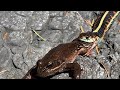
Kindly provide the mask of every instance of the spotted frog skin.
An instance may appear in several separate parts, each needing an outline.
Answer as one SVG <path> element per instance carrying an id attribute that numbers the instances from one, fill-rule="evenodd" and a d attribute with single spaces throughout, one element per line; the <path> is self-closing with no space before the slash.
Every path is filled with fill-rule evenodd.
<path id="1" fill-rule="evenodd" d="M 68 71 L 70 76 L 71 73 L 71 77 L 74 79 L 80 79 L 81 72 L 82 70 L 80 66 L 76 61 L 77 60 L 75 60 L 78 55 L 85 55 L 90 48 L 92 47 L 93 43 L 94 42 L 87 42 L 80 40 L 80 39 L 84 37 L 88 38 L 90 37 L 94 38 L 96 35 L 92 33 L 88 32 L 87 33 L 83 33 L 79 35 L 80 36 L 72 41 L 73 42 L 68 43 L 60 44 L 56 47 L 50 50 L 42 59 L 38 60 L 35 66 L 31 68 L 28 72 L 23 78 L 24 79 L 34 79 L 45 78 L 49 77 L 49 78 L 60 73 Z"/>

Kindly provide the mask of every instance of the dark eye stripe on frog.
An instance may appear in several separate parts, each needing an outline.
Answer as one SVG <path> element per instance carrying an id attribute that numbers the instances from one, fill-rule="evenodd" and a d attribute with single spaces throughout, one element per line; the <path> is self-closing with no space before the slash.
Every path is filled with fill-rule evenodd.
<path id="1" fill-rule="evenodd" d="M 55 60 L 52 62 L 50 61 L 46 67 L 47 68 L 49 68 L 47 69 L 55 67 L 61 64 L 61 61 L 59 60 Z"/>
<path id="2" fill-rule="evenodd" d="M 51 68 L 53 65 L 52 61 L 51 63 L 50 61 L 46 67 L 47 68 Z"/>

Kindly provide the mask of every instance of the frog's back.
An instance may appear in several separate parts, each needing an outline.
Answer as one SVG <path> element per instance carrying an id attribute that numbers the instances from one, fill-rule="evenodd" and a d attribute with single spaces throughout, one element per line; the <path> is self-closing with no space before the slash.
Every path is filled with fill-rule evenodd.
<path id="1" fill-rule="evenodd" d="M 61 60 L 59 59 L 64 60 L 65 60 L 70 57 L 73 56 L 75 56 L 73 55 L 77 52 L 75 52 L 78 47 L 77 42 L 73 42 L 71 43 L 61 44 L 56 47 L 52 49 L 44 56 L 42 60 L 48 61 L 47 60 L 49 61 L 54 60 Z M 78 45 L 81 46 L 83 45 Z"/>

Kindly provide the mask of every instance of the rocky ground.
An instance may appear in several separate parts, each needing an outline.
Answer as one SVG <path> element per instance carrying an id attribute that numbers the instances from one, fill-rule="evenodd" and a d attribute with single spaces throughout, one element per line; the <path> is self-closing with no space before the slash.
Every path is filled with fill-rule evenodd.
<path id="1" fill-rule="evenodd" d="M 31 67 L 35 65 L 37 60 L 42 58 L 49 50 L 61 43 L 65 43 L 70 42 L 75 38 L 81 33 L 80 26 L 84 26 L 83 27 L 86 33 L 86 31 L 91 31 L 91 27 L 84 21 L 87 20 L 91 20 L 96 18 L 96 14 L 98 14 L 101 12 L 97 11 L 68 11 L 70 12 L 62 11 L 0 11 L 0 79 L 21 79 Z M 78 56 L 76 59 L 77 61 L 81 66 L 83 70 L 81 75 L 81 79 L 119 79 L 120 77 L 120 25 L 118 21 L 120 17 L 120 14 L 115 20 L 112 25 L 107 34 L 105 40 L 101 46 L 100 52 L 99 56 L 94 49 L 93 55 L 89 57 Z M 70 79 L 68 73 L 62 73 L 53 77 L 51 78 L 53 79 Z M 35 31 L 40 34 L 45 40 L 44 40 L 37 36 L 33 30 L 37 30 Z"/>

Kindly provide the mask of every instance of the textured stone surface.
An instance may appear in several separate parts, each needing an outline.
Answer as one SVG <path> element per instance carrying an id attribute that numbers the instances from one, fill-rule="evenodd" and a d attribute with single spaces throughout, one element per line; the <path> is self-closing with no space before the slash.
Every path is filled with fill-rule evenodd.
<path id="1" fill-rule="evenodd" d="M 51 11 L 49 12 L 50 16 L 50 17 L 63 16 L 64 15 L 64 11 Z"/>
<path id="2" fill-rule="evenodd" d="M 25 29 L 26 25 L 26 18 L 15 14 L 13 11 L 7 11 L 3 12 L 3 13 L 0 19 L 0 23 L 4 26 L 9 27 L 7 28 L 11 28 L 15 30 L 18 30 L 23 29 L 21 30 Z"/>
<path id="3" fill-rule="evenodd" d="M 82 26 L 85 32 L 90 31 L 92 30 L 90 26 L 84 21 L 86 20 L 90 20 L 90 21 L 94 18 L 96 18 L 96 14 L 100 14 L 100 11 L 0 11 L 0 79 L 19 79 L 23 77 L 29 69 L 35 65 L 38 59 L 39 60 L 40 59 L 50 50 L 61 43 L 65 43 L 70 42 L 74 39 L 81 33 L 80 26 Z M 104 41 L 103 42 L 100 47 L 100 53 L 101 54 L 97 55 L 96 50 L 93 50 L 93 55 L 89 57 L 83 56 L 78 56 L 76 59 L 77 61 L 81 66 L 83 70 L 81 75 L 81 79 L 111 79 L 109 78 L 115 79 L 119 79 L 120 77 L 120 35 L 119 31 L 120 25 L 119 25 L 117 20 L 120 16 L 118 16 L 118 17 L 112 25 L 110 29 L 107 33 Z M 68 73 L 62 73 L 60 74 L 55 76 L 50 79 L 72 79 L 70 78 Z M 33 29 L 37 31 L 45 40 L 46 41 L 42 41 L 42 39 L 35 34 L 31 29 Z"/>
<path id="4" fill-rule="evenodd" d="M 7 67 L 9 63 L 11 60 L 12 56 L 9 48 L 3 47 L 0 49 L 0 67 Z"/>
<path id="5" fill-rule="evenodd" d="M 19 15 L 23 16 L 24 17 L 28 17 L 32 16 L 32 15 L 34 11 L 16 11 L 16 14 Z"/>
<path id="6" fill-rule="evenodd" d="M 62 37 L 62 32 L 59 30 L 51 30 L 53 31 L 49 30 L 46 30 L 40 33 L 42 37 L 46 39 L 48 42 L 52 42 L 55 43 L 59 41 L 60 41 L 60 40 Z"/>
<path id="7" fill-rule="evenodd" d="M 63 18 L 61 17 L 54 17 L 50 23 L 49 27 L 52 29 L 62 29 L 62 22 Z"/>
<path id="8" fill-rule="evenodd" d="M 37 12 L 34 11 L 32 16 L 31 19 L 32 19 L 30 23 L 31 24 L 30 27 L 35 30 L 39 30 L 43 29 L 44 26 L 47 22 L 49 18 L 49 11 L 35 11 Z"/>

